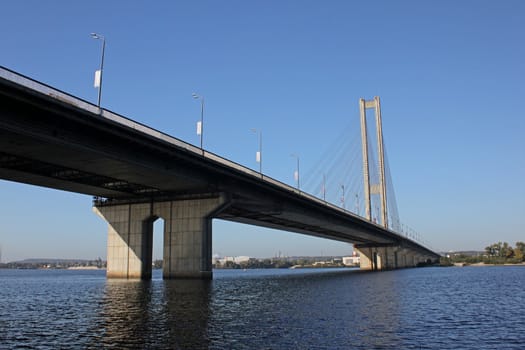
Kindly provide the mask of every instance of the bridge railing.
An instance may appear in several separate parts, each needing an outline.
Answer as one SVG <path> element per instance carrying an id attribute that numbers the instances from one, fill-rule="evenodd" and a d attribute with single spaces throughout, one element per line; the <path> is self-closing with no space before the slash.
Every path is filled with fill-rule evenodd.
<path id="1" fill-rule="evenodd" d="M 99 109 L 96 105 L 67 93 L 45 84 L 15 72 L 0 65 L 0 78 L 16 83 L 29 89 L 54 98 L 61 101 L 83 109 L 93 113 L 98 113 Z"/>

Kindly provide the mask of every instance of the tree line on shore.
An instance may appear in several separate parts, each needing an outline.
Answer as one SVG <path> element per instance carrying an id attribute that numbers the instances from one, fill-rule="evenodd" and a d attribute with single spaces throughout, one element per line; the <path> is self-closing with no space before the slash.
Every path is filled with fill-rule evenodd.
<path id="1" fill-rule="evenodd" d="M 500 242 L 494 243 L 486 247 L 484 251 L 474 255 L 462 253 L 449 254 L 445 257 L 441 257 L 441 265 L 451 265 L 455 263 L 472 264 L 480 263 L 489 264 L 519 264 L 525 262 L 525 243 L 520 241 L 513 247 L 506 242 Z"/>
<path id="2" fill-rule="evenodd" d="M 322 268 L 333 267 L 345 267 L 341 259 L 336 259 L 332 258 L 321 260 L 313 258 L 302 258 L 292 259 L 288 258 L 262 259 L 249 258 L 251 259 L 242 262 L 226 261 L 222 263 L 218 262 L 214 263 L 212 268 L 223 269 L 248 269 L 271 268 L 280 268 L 301 267 L 305 268 L 312 267 Z"/>
<path id="3" fill-rule="evenodd" d="M 94 260 L 72 259 L 27 259 L 23 260 L 4 263 L 0 263 L 0 268 L 19 269 L 59 269 L 91 267 L 106 268 L 106 261 L 103 261 L 100 257 Z"/>
<path id="4" fill-rule="evenodd" d="M 213 268 L 218 269 L 249 269 L 272 268 L 278 268 L 303 267 L 307 268 L 310 267 L 345 267 L 341 259 L 333 258 L 321 259 L 312 257 L 296 258 L 273 258 L 259 259 L 253 258 L 240 262 L 230 261 L 232 260 L 221 262 L 218 261 L 213 263 Z M 157 269 L 162 268 L 163 262 L 162 260 L 153 260 L 153 268 Z"/>

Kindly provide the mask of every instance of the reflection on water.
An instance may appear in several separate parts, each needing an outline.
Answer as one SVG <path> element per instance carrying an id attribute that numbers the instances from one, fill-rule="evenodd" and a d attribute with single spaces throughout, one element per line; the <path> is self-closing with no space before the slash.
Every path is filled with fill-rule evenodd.
<path id="1" fill-rule="evenodd" d="M 45 349 L 67 348 L 98 349 L 102 348 L 125 349 L 132 348 L 157 349 L 522 349 L 525 342 L 525 314 L 521 311 L 525 297 L 525 267 L 488 267 L 484 268 L 431 268 L 369 273 L 347 270 L 278 270 L 216 271 L 214 281 L 179 280 L 163 281 L 159 271 L 155 271 L 153 281 L 106 280 L 103 271 L 32 271 L 0 270 L 0 349 L 26 348 Z"/>
<path id="2" fill-rule="evenodd" d="M 399 335 L 402 331 L 399 321 L 399 285 L 394 274 L 364 274 L 353 271 L 344 270 L 335 272 L 312 273 L 304 272 L 295 275 L 273 276 L 274 275 L 240 278 L 235 275 L 217 279 L 214 284 L 210 333 L 214 345 L 228 346 L 234 344 L 243 348 L 275 348 L 298 349 L 310 348 L 333 349 L 370 349 L 371 343 L 375 346 L 395 347 L 400 342 Z"/>
<path id="3" fill-rule="evenodd" d="M 365 344 L 373 344 L 382 348 L 400 348 L 401 340 L 399 336 L 401 332 L 401 325 L 399 319 L 400 310 L 399 301 L 400 296 L 399 294 L 400 284 L 393 273 L 385 273 L 383 277 L 379 274 L 374 274 L 370 276 L 360 275 L 353 285 L 352 292 L 354 293 L 356 303 L 349 303 L 347 312 L 353 315 L 349 328 L 355 328 L 354 331 Z"/>
<path id="4" fill-rule="evenodd" d="M 91 342 L 92 347 L 103 346 L 121 348 L 143 348 L 147 347 L 164 348 L 204 349 L 208 347 L 207 331 L 209 314 L 210 281 L 190 280 L 168 281 L 143 281 L 109 280 L 106 284 L 100 307 L 100 318 L 101 322 L 98 337 Z"/>
<path id="5" fill-rule="evenodd" d="M 174 348 L 195 349 L 203 349 L 208 348 L 209 340 L 207 335 L 208 323 L 210 316 L 210 291 L 211 281 L 187 280 L 182 281 L 165 281 L 163 290 L 167 304 L 166 313 L 168 318 L 167 323 L 169 327 L 166 339 L 169 345 Z"/>
<path id="6" fill-rule="evenodd" d="M 111 280 L 106 284 L 100 307 L 100 313 L 99 336 L 91 343 L 94 347 L 98 345 L 112 345 L 116 347 L 130 347 L 143 348 L 147 343 L 147 339 L 143 336 L 149 334 L 148 329 L 153 326 L 153 321 L 150 316 L 150 308 L 152 304 L 151 282 L 139 281 L 129 281 Z"/>

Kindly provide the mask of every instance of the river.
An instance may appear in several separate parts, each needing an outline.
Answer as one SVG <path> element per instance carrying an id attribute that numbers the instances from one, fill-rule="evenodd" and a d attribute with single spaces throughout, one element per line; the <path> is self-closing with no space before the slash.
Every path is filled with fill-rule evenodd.
<path id="1" fill-rule="evenodd" d="M 162 281 L 160 271 L 154 271 L 153 281 L 106 280 L 104 271 L 56 270 L 0 270 L 0 349 L 7 349 L 316 349 L 525 349 L 525 266 L 465 267 L 408 269 L 364 274 L 354 269 L 238 270 L 214 270 L 214 281 L 177 280 Z"/>

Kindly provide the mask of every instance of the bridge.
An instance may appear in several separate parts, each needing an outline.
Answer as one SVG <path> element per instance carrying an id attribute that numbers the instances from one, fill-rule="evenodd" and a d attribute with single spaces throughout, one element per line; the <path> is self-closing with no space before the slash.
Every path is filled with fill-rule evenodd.
<path id="1" fill-rule="evenodd" d="M 377 183 L 370 183 L 367 164 L 364 175 L 366 212 L 363 217 L 253 170 L 56 89 L 4 68 L 0 68 L 0 179 L 90 195 L 94 197 L 93 210 L 108 222 L 107 277 L 112 278 L 151 278 L 153 222 L 159 218 L 164 219 L 163 278 L 212 278 L 211 221 L 215 218 L 299 233 L 351 243 L 360 252 L 362 269 L 381 270 L 415 266 L 420 263 L 436 261 L 440 256 L 416 240 L 388 227 L 386 212 L 386 195 L 384 177 Z M 371 101 L 360 100 L 363 126 L 363 160 L 367 162 L 366 120 L 363 116 L 367 109 L 374 108 L 380 124 L 380 108 L 378 98 Z M 381 199 L 381 217 L 377 223 L 370 217 L 370 194 L 379 194 Z"/>

